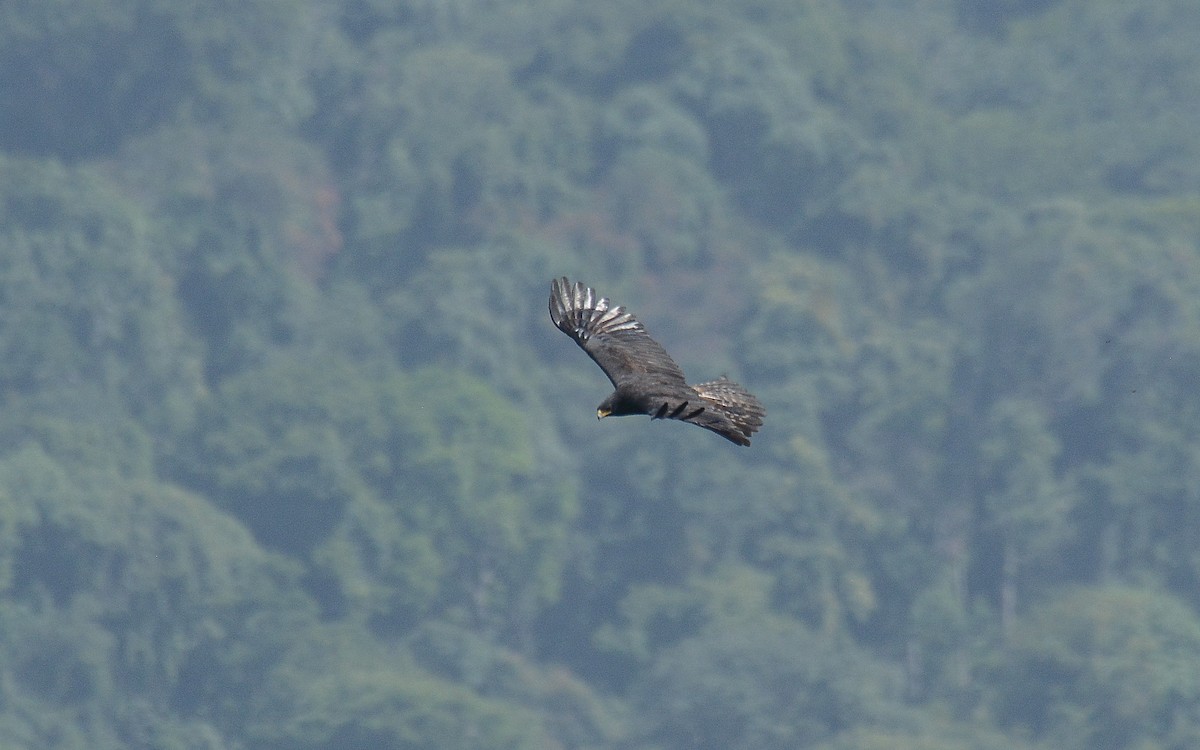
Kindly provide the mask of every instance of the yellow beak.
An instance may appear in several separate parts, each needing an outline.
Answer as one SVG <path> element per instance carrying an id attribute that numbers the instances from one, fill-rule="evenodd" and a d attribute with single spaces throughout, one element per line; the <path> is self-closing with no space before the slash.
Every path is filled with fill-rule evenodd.
<path id="1" fill-rule="evenodd" d="M 601 419 L 610 415 L 611 413 L 610 411 L 603 409 L 597 409 L 597 419 Z"/>

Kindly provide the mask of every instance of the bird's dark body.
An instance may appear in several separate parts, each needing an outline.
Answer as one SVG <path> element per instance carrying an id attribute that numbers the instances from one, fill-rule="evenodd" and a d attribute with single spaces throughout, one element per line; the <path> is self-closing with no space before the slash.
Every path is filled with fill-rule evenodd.
<path id="1" fill-rule="evenodd" d="M 761 426 L 765 412 L 756 398 L 739 385 L 725 378 L 694 385 L 687 384 L 682 371 L 662 347 L 646 333 L 644 326 L 621 307 L 612 305 L 580 282 L 571 283 L 565 278 L 552 280 L 549 309 L 552 321 L 592 357 L 614 384 L 615 391 L 601 403 L 597 411 L 599 417 L 644 414 L 654 419 L 675 419 L 704 427 L 740 445 L 749 445 L 751 435 Z"/>

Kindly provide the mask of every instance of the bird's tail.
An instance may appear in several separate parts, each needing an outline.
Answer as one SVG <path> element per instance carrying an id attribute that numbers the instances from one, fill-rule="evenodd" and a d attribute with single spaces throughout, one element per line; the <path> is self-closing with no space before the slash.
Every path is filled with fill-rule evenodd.
<path id="1" fill-rule="evenodd" d="M 722 414 L 732 423 L 745 439 L 745 444 L 749 443 L 749 438 L 763 423 L 765 410 L 757 398 L 740 385 L 724 377 L 715 380 L 691 386 L 710 408 Z M 733 437 L 726 435 L 737 442 L 741 442 Z"/>

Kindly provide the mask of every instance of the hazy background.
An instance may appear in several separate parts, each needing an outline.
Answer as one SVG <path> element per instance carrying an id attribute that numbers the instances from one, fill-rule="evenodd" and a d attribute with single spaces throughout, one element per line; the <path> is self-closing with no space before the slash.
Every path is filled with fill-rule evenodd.
<path id="1" fill-rule="evenodd" d="M 581 750 L 1191 750 L 1200 746 L 1200 8 L 1194 0 L 754 0 L 738 3 L 685 0 L 8 0 L 0 4 L 0 746 L 20 749 Z M 548 281 L 559 274 L 581 279 L 633 310 L 696 380 L 729 374 L 763 398 L 768 422 L 746 450 L 683 424 L 593 418 L 608 381 L 547 319 Z"/>

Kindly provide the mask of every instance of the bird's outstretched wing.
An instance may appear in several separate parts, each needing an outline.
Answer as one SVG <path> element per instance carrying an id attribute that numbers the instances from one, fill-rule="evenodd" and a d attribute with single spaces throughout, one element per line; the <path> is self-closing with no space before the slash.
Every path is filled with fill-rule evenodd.
<path id="1" fill-rule="evenodd" d="M 579 282 L 571 283 L 564 277 L 552 281 L 549 308 L 551 318 L 555 325 L 574 340 L 599 365 L 616 387 L 635 378 L 671 385 L 686 386 L 683 372 L 662 347 L 647 334 L 643 325 L 622 307 L 611 305 L 608 299 L 597 295 L 595 290 Z"/>

